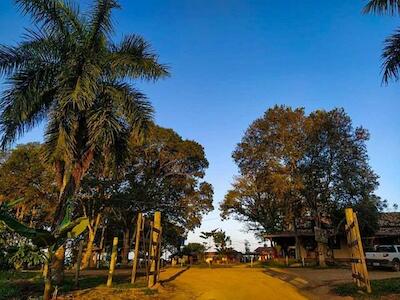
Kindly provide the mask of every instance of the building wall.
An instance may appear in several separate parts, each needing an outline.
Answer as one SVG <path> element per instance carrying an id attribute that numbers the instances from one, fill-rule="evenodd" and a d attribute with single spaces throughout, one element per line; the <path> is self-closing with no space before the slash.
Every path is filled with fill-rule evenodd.
<path id="1" fill-rule="evenodd" d="M 348 247 L 347 243 L 345 239 L 341 239 L 340 242 L 340 249 L 333 249 L 333 257 L 336 259 L 350 259 L 351 257 L 351 251 Z"/>

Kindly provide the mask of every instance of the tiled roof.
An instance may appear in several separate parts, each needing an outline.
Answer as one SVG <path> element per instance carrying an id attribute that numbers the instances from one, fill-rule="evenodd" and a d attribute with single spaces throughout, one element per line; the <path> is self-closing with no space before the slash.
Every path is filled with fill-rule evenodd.
<path id="1" fill-rule="evenodd" d="M 384 212 L 386 213 L 381 213 L 380 216 L 378 223 L 379 224 L 379 228 L 377 232 L 376 231 L 376 235 L 400 235 L 400 212 Z"/>

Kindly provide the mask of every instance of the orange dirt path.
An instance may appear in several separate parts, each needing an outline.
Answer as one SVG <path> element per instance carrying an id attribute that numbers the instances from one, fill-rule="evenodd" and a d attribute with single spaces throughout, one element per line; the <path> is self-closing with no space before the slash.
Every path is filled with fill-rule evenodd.
<path id="1" fill-rule="evenodd" d="M 171 281 L 162 283 L 165 288 L 159 295 L 163 298 L 178 300 L 188 300 L 192 299 L 201 300 L 239 300 L 243 299 L 250 300 L 254 299 L 279 300 L 302 300 L 307 298 L 302 295 L 291 285 L 278 279 L 263 273 L 263 269 L 241 266 L 230 268 L 217 268 L 213 269 L 203 268 L 191 268 L 183 272 Z M 161 279 L 167 279 L 170 274 L 171 270 L 167 270 Z"/>

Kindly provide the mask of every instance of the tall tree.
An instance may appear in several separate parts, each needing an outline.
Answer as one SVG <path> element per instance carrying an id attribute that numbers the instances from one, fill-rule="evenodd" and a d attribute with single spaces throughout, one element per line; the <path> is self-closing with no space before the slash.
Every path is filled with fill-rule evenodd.
<path id="1" fill-rule="evenodd" d="M 52 228 L 60 225 L 65 215 L 66 201 L 74 202 L 72 198 L 78 191 L 81 183 L 93 160 L 103 160 L 108 168 L 118 164 L 127 153 L 129 137 L 142 133 L 152 116 L 152 108 L 144 95 L 130 85 L 126 79 L 136 79 L 155 80 L 168 75 L 166 67 L 157 62 L 157 56 L 152 52 L 148 43 L 141 37 L 133 34 L 123 37 L 119 43 L 113 42 L 110 38 L 113 32 L 112 11 L 120 6 L 116 0 L 94 0 L 90 13 L 81 13 L 78 6 L 70 1 L 56 0 L 15 0 L 20 10 L 31 17 L 35 27 L 27 31 L 23 41 L 15 46 L 0 45 L 0 73 L 5 76 L 8 84 L 0 100 L 1 111 L 0 120 L 1 146 L 7 147 L 27 131 L 42 122 L 46 122 L 44 151 L 46 160 L 54 165 L 58 184 L 60 191 Z M 53 259 L 63 260 L 63 251 L 61 247 Z M 62 281 L 62 270 L 56 270 L 55 281 Z"/>
<path id="2" fill-rule="evenodd" d="M 152 108 L 143 94 L 133 88 L 126 80 L 139 78 L 154 80 L 167 75 L 166 67 L 158 63 L 156 55 L 151 52 L 150 47 L 141 37 L 134 35 L 124 36 L 118 44 L 109 39 L 114 30 L 111 17 L 112 10 L 119 7 L 116 0 L 95 0 L 89 16 L 80 13 L 79 8 L 70 1 L 52 0 L 16 0 L 17 4 L 23 13 L 30 15 L 37 29 L 27 31 L 24 40 L 16 46 L 0 46 L 0 72 L 6 76 L 8 85 L 1 99 L 2 112 L 0 116 L 1 142 L 3 147 L 8 146 L 28 130 L 45 120 L 47 124 L 45 134 L 45 158 L 54 164 L 60 191 L 59 202 L 57 206 L 55 222 L 61 222 L 66 199 L 78 190 L 82 179 L 95 157 L 105 158 L 108 166 L 119 162 L 121 157 L 127 153 L 127 143 L 130 136 L 145 128 L 147 121 L 151 119 Z"/>
<path id="3" fill-rule="evenodd" d="M 303 156 L 305 136 L 304 127 L 306 118 L 303 109 L 293 109 L 283 106 L 277 106 L 267 110 L 263 117 L 258 119 L 251 124 L 241 141 L 237 146 L 232 155 L 239 168 L 240 172 L 233 185 L 233 189 L 228 192 L 221 206 L 223 218 L 233 213 L 237 219 L 246 221 L 250 229 L 257 231 L 268 232 L 289 229 L 297 232 L 295 219 L 302 213 L 300 192 L 302 185 L 301 177 L 299 173 L 299 163 Z"/>
<path id="4" fill-rule="evenodd" d="M 314 226 L 319 230 L 327 225 L 335 227 L 341 223 L 344 207 L 354 207 L 360 214 L 360 220 L 368 215 L 368 223 L 361 222 L 363 234 L 367 234 L 376 231 L 378 212 L 383 202 L 374 193 L 378 185 L 378 178 L 369 165 L 365 141 L 370 137 L 364 128 L 353 128 L 351 120 L 342 108 L 329 111 L 316 111 L 305 117 L 303 109 L 294 110 L 283 107 L 274 107 L 266 112 L 263 118 L 256 120 L 249 128 L 233 154 L 241 173 L 233 184 L 233 189 L 228 192 L 221 206 L 223 217 L 232 215 L 250 224 L 250 228 L 258 231 L 263 234 L 290 230 L 294 232 L 305 215 L 311 216 Z M 320 264 L 324 266 L 324 245 L 318 242 Z"/>
<path id="5" fill-rule="evenodd" d="M 383 75 L 382 82 L 386 84 L 391 80 L 399 80 L 400 75 L 399 70 L 400 72 L 400 29 L 397 29 L 394 34 L 389 37 L 385 39 L 383 52 L 382 54 L 383 64 L 382 62 Z M 400 15 L 400 0 L 369 0 L 363 10 L 364 13 L 375 13 L 379 14 Z"/>
<path id="6" fill-rule="evenodd" d="M 212 209 L 213 190 L 211 185 L 203 180 L 208 163 L 202 146 L 194 141 L 182 139 L 178 134 L 171 129 L 167 129 L 150 124 L 145 142 L 139 144 L 134 141 L 130 144 L 132 154 L 126 161 L 124 167 L 120 168 L 118 176 L 111 179 L 96 175 L 88 176 L 84 179 L 79 198 L 84 206 L 84 212 L 95 211 L 88 216 L 95 225 L 97 216 L 103 209 L 108 212 L 102 216 L 108 219 L 110 223 L 114 224 L 117 231 L 115 234 L 122 235 L 123 246 L 122 257 L 122 263 L 127 264 L 132 231 L 137 213 L 141 212 L 146 215 L 151 215 L 156 211 L 161 211 L 165 236 L 164 242 L 171 245 L 180 242 L 176 237 L 185 237 L 189 231 L 201 225 L 202 216 Z M 166 229 L 171 227 L 171 233 Z M 96 182 L 94 186 L 90 181 Z"/>
<path id="7" fill-rule="evenodd" d="M 328 217 L 333 224 L 338 224 L 344 216 L 344 207 L 352 207 L 357 209 L 360 214 L 360 220 L 364 234 L 374 232 L 377 226 L 378 211 L 381 205 L 380 198 L 373 194 L 378 186 L 378 177 L 369 166 L 366 146 L 366 142 L 369 138 L 368 131 L 361 127 L 353 128 L 350 117 L 341 109 L 335 109 L 331 111 L 315 111 L 309 115 L 306 125 L 306 136 L 304 157 L 300 166 L 304 187 L 302 191 L 307 208 L 314 220 L 316 228 L 323 228 L 323 219 Z M 318 244 L 321 264 L 324 265 L 324 246 L 317 240 Z M 364 214 L 368 214 L 369 218 L 364 218 Z M 369 228 L 365 228 L 368 223 Z"/>

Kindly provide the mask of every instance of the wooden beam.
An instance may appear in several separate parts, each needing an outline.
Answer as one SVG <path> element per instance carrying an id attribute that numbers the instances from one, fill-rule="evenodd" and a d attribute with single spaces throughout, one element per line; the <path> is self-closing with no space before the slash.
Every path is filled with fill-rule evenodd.
<path id="1" fill-rule="evenodd" d="M 139 261 L 139 248 L 142 232 L 143 217 L 142 213 L 138 213 L 137 221 L 136 226 L 135 241 L 135 245 L 133 263 L 131 279 L 131 283 L 134 284 L 136 281 L 137 273 L 137 269 Z"/>

